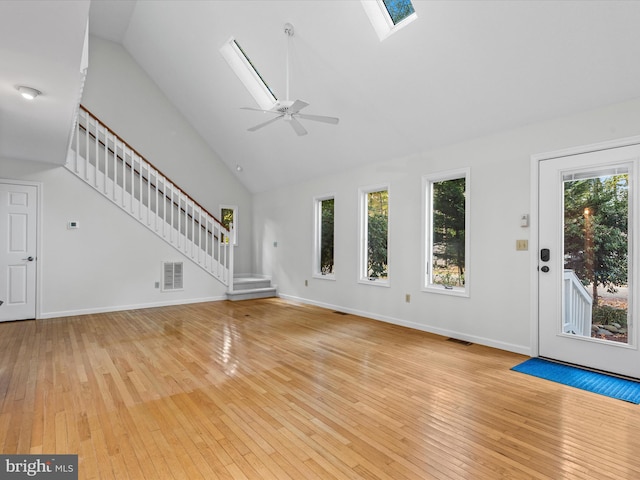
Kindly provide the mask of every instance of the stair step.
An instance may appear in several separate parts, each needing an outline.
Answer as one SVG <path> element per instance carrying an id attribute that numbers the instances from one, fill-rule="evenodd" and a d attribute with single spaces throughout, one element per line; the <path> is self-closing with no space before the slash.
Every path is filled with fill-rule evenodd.
<path id="1" fill-rule="evenodd" d="M 271 283 L 269 279 L 267 279 L 256 277 L 235 277 L 234 280 L 234 290 L 242 290 L 253 289 L 266 288 L 271 287 Z"/>
<path id="2" fill-rule="evenodd" d="M 248 288 L 239 290 L 235 290 L 232 292 L 227 292 L 227 299 L 233 301 L 247 300 L 250 299 L 265 298 L 276 297 L 276 287 L 263 287 L 261 288 Z M 235 282 L 234 287 L 235 289 Z"/>

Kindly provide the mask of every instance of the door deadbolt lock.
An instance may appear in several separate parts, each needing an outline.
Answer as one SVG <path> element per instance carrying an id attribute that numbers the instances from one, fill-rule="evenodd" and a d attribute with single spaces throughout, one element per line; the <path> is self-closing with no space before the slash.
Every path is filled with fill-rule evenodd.
<path id="1" fill-rule="evenodd" d="M 550 259 L 550 251 L 548 248 L 544 248 L 540 250 L 540 257 L 541 261 L 546 262 L 548 262 Z"/>

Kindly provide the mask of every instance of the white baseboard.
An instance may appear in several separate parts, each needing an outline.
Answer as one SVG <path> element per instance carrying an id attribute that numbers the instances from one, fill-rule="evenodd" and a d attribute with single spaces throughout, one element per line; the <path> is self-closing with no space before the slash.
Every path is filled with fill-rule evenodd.
<path id="1" fill-rule="evenodd" d="M 470 342 L 515 353 L 531 356 L 531 349 L 529 346 L 513 344 L 499 341 L 493 339 L 477 336 L 417 323 L 393 317 L 386 316 L 364 311 L 344 307 L 340 306 L 279 293 L 279 297 L 284 299 L 347 313 L 414 329 Z"/>
<path id="2" fill-rule="evenodd" d="M 91 314 L 115 312 L 129 310 L 134 310 L 146 308 L 150 308 L 198 303 L 219 301 L 226 300 L 226 296 L 220 296 L 216 297 L 211 297 L 171 301 L 155 302 L 142 304 L 115 306 L 100 307 L 94 308 L 52 312 L 42 312 L 36 319 L 46 319 L 62 317 L 74 316 Z"/>

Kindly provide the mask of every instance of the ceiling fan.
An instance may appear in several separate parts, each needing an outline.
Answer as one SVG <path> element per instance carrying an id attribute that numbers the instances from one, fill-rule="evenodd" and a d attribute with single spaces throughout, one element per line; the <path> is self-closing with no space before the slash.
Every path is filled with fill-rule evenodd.
<path id="1" fill-rule="evenodd" d="M 288 36 L 287 47 L 286 82 L 286 100 L 277 102 L 274 107 L 268 110 L 246 107 L 241 107 L 242 109 L 262 112 L 277 115 L 267 121 L 254 126 L 247 130 L 253 132 L 262 128 L 281 119 L 290 124 L 298 136 L 302 136 L 308 133 L 298 119 L 308 120 L 331 124 L 337 124 L 340 120 L 335 117 L 305 114 L 299 112 L 310 104 L 301 100 L 289 101 L 289 42 L 294 33 L 293 25 L 287 23 L 284 27 L 284 33 Z"/>

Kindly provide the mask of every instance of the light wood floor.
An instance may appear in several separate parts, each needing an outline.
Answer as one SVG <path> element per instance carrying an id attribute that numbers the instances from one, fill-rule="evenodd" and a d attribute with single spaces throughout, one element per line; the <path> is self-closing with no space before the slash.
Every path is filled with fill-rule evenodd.
<path id="1" fill-rule="evenodd" d="M 430 334 L 277 299 L 222 302 L 47 320 L 0 324 L 0 453 L 78 453 L 80 479 L 367 479 L 635 479 L 640 478 L 640 407 L 509 371 L 525 357 L 477 345 L 464 346 Z"/>

